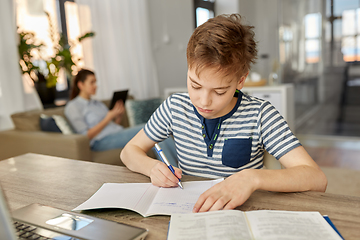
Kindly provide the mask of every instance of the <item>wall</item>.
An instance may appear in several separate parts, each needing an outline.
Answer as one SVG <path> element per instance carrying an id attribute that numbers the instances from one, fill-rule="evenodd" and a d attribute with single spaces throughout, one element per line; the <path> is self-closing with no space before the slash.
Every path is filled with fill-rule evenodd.
<path id="1" fill-rule="evenodd" d="M 215 9 L 215 13 L 216 15 L 225 14 L 238 13 L 239 9 L 239 1 L 229 0 L 216 0 Z"/>
<path id="2" fill-rule="evenodd" d="M 186 56 L 186 51 L 187 43 L 194 29 L 194 17 L 193 0 L 183 0 L 179 1 L 171 0 L 148 0 L 151 31 L 151 37 L 156 64 L 160 90 L 159 91 L 162 97 L 165 88 L 186 88 L 187 67 Z M 215 6 L 216 15 L 234 13 L 238 12 L 239 6 L 239 1 L 229 0 L 217 0 Z"/>
<path id="3" fill-rule="evenodd" d="M 151 31 L 151 40 L 152 42 L 158 77 L 160 95 L 163 96 L 164 90 L 166 88 L 173 88 L 177 87 L 184 88 L 186 87 L 187 70 L 186 51 L 187 43 L 194 29 L 194 21 L 193 0 L 183 0 L 179 1 L 175 0 L 148 0 Z"/>
<path id="4" fill-rule="evenodd" d="M 246 20 L 250 25 L 254 26 L 255 37 L 258 42 L 258 58 L 257 63 L 253 66 L 252 70 L 257 72 L 261 74 L 262 78 L 267 79 L 269 74 L 271 71 L 274 60 L 279 60 L 278 29 L 278 17 L 279 13 L 277 0 L 238 0 L 238 11 Z"/>

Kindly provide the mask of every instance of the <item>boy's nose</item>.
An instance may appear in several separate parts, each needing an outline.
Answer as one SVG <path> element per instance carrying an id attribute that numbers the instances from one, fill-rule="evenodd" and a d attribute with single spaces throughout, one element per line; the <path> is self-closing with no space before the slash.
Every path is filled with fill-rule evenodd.
<path id="1" fill-rule="evenodd" d="M 200 97 L 200 102 L 202 106 L 202 107 L 206 107 L 211 105 L 211 99 L 209 95 L 210 94 L 204 93 L 206 94 L 202 94 Z"/>

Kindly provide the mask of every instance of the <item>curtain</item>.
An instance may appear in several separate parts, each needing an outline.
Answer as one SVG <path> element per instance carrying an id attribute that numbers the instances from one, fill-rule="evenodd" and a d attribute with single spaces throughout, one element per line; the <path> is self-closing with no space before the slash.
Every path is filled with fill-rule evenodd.
<path id="1" fill-rule="evenodd" d="M 114 91 L 124 89 L 129 89 L 129 94 L 135 97 L 135 99 L 147 99 L 159 96 L 159 90 L 155 63 L 151 46 L 148 8 L 146 0 L 76 0 L 78 5 L 79 13 L 81 34 L 91 31 L 95 31 L 95 37 L 90 40 L 84 40 L 83 46 L 85 67 L 94 70 L 96 75 L 98 88 L 96 98 L 101 99 L 109 99 Z M 91 46 L 88 41 L 92 42 Z"/>
<path id="2" fill-rule="evenodd" d="M 14 5 L 13 4 L 13 0 L 1 0 L 0 3 L 0 131 L 10 129 L 14 127 L 10 115 L 14 113 L 32 109 L 41 109 L 42 106 L 38 96 L 34 88 L 27 86 L 26 93 L 24 87 L 20 69 L 19 66 L 19 61 L 17 49 L 17 44 L 18 40 L 16 30 Z M 28 81 L 24 80 L 25 84 Z"/>

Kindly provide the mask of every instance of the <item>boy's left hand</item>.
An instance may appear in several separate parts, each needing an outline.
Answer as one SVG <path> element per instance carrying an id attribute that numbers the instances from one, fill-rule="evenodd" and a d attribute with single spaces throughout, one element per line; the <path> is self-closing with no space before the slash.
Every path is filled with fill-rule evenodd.
<path id="1" fill-rule="evenodd" d="M 200 212 L 213 211 L 223 209 L 233 209 L 243 204 L 250 196 L 256 189 L 256 182 L 254 178 L 251 173 L 250 169 L 246 169 L 227 178 L 223 181 L 215 185 L 206 191 L 202 194 L 200 196 L 193 208 L 193 212 Z"/>

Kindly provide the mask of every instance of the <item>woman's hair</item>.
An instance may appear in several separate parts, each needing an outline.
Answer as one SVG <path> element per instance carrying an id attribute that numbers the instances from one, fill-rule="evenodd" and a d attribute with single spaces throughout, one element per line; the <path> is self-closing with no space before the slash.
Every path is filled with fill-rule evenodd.
<path id="1" fill-rule="evenodd" d="M 208 20 L 208 21 L 196 28 L 189 40 L 187 48 L 187 58 L 188 68 L 190 69 L 194 68 L 198 77 L 203 69 L 211 69 L 217 71 L 230 80 L 234 79 L 239 79 L 250 70 L 251 63 L 255 63 L 257 56 L 256 42 L 254 38 L 253 26 L 245 25 L 240 15 L 236 14 L 226 15 L 224 14 Z"/>
<path id="2" fill-rule="evenodd" d="M 95 75 L 94 72 L 91 71 L 86 69 L 81 69 L 75 77 L 74 77 L 72 89 L 70 97 L 70 100 L 75 99 L 73 98 L 77 97 L 80 92 L 80 90 L 78 86 L 78 82 L 84 82 L 90 74 L 91 75 Z"/>

